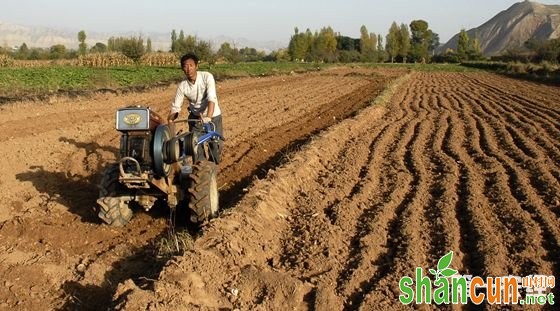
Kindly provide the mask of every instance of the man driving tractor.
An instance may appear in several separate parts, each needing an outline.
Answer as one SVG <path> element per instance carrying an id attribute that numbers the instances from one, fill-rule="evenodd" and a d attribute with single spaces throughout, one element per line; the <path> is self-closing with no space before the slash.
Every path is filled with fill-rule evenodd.
<path id="1" fill-rule="evenodd" d="M 178 116 L 185 97 L 188 101 L 189 108 L 189 131 L 203 131 L 203 123 L 209 123 L 213 125 L 213 130 L 218 133 L 223 137 L 223 129 L 221 111 L 216 93 L 216 86 L 214 78 L 211 73 L 204 71 L 198 71 L 198 57 L 193 53 L 187 53 L 180 58 L 181 67 L 185 75 L 185 79 L 178 84 L 176 95 L 171 107 L 171 111 L 168 117 L 168 122 L 173 122 Z M 221 141 L 213 141 L 209 143 L 209 159 L 217 164 L 221 161 L 221 151 L 224 143 Z M 197 154 L 204 155 L 201 149 Z M 200 144 L 199 148 L 202 148 Z"/>

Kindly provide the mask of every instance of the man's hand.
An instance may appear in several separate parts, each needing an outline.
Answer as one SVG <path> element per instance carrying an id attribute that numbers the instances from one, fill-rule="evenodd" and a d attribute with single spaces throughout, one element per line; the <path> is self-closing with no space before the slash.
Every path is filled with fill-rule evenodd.
<path id="1" fill-rule="evenodd" d="M 170 113 L 168 116 L 167 121 L 170 122 L 174 121 L 176 118 L 177 120 L 178 114 L 177 112 L 174 113 Z"/>
<path id="2" fill-rule="evenodd" d="M 204 123 L 210 123 L 212 120 L 212 118 L 205 116 L 207 117 L 202 117 L 203 124 Z"/>

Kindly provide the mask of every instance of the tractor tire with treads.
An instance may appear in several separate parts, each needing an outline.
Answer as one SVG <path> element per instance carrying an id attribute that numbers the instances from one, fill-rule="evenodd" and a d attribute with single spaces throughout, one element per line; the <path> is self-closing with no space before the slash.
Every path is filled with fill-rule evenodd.
<path id="1" fill-rule="evenodd" d="M 208 161 L 201 161 L 194 165 L 192 174 L 190 176 L 190 184 L 188 190 L 189 201 L 188 206 L 191 212 L 191 221 L 197 224 L 200 224 L 216 216 L 219 208 L 219 199 L 217 183 L 217 167 L 215 163 Z"/>
<path id="2" fill-rule="evenodd" d="M 133 199 L 130 195 L 125 195 L 124 188 L 119 182 L 119 170 L 117 165 L 112 165 L 104 171 L 99 187 L 100 189 L 99 198 L 97 201 L 99 208 L 98 216 L 106 223 L 112 226 L 123 227 L 131 220 L 133 213 L 128 203 Z"/>

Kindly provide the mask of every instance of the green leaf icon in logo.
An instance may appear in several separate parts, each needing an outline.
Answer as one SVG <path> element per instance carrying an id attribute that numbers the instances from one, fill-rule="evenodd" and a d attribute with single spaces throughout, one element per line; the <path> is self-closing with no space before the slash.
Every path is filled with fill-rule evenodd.
<path id="1" fill-rule="evenodd" d="M 457 270 L 452 269 L 448 268 L 451 263 L 451 262 L 453 255 L 453 251 L 451 251 L 439 259 L 437 266 L 437 272 L 433 269 L 429 269 L 429 272 L 434 275 L 435 275 L 436 280 L 438 280 L 442 277 L 447 278 L 452 276 L 457 273 Z"/>
<path id="2" fill-rule="evenodd" d="M 444 270 L 445 269 L 450 265 L 453 255 L 453 251 L 451 251 L 445 255 L 441 258 L 439 260 L 437 266 L 438 271 Z"/>
<path id="3" fill-rule="evenodd" d="M 441 275 L 444 277 L 450 277 L 457 273 L 457 270 L 447 268 L 442 271 L 441 270 Z"/>

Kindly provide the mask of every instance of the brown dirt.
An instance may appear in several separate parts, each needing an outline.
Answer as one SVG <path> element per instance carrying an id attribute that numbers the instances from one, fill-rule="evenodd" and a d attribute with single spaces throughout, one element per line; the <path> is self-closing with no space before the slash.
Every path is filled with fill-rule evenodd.
<path id="1" fill-rule="evenodd" d="M 122 96 L 101 94 L 89 98 L 53 99 L 46 103 L 18 103 L 0 106 L 1 159 L 0 190 L 0 277 L 4 283 L 0 292 L 0 307 L 26 309 L 235 309 L 389 309 L 398 308 L 398 280 L 416 267 L 434 267 L 441 256 L 453 249 L 453 267 L 465 274 L 485 276 L 544 274 L 560 276 L 560 89 L 479 73 L 405 73 L 399 71 L 339 68 L 311 74 L 232 80 L 218 83 L 227 140 L 219 180 L 224 213 L 197 233 L 184 255 L 168 260 L 158 257 L 154 244 L 167 234 L 166 210 L 158 207 L 149 213 L 138 212 L 127 228 L 117 229 L 100 224 L 93 210 L 97 195 L 96 182 L 103 167 L 115 159 L 119 136 L 112 128 L 115 108 L 131 104 L 144 104 L 165 115 L 175 87 Z M 377 97 L 390 84 L 384 96 Z M 377 98 L 380 105 L 369 105 Z"/>

